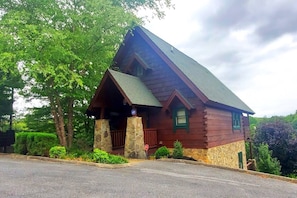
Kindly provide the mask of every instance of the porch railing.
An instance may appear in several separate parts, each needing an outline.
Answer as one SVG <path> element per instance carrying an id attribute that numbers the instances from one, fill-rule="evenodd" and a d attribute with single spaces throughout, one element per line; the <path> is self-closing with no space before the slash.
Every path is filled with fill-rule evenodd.
<path id="1" fill-rule="evenodd" d="M 112 129 L 111 134 L 113 149 L 116 149 L 123 148 L 125 144 L 125 138 L 126 134 L 125 130 L 113 130 Z M 144 129 L 144 144 L 147 144 L 151 147 L 149 148 L 153 148 L 157 147 L 158 144 L 157 139 L 157 129 L 151 128 L 147 128 L 149 129 Z"/>
<path id="2" fill-rule="evenodd" d="M 153 148 L 157 147 L 158 144 L 157 139 L 157 129 L 153 128 L 147 128 L 149 129 L 144 129 L 144 143 L 149 145 L 151 147 L 149 148 Z"/>
<path id="3" fill-rule="evenodd" d="M 123 148 L 125 143 L 125 137 L 126 135 L 125 130 L 111 130 L 113 131 L 109 131 L 111 132 L 112 144 L 113 149 Z"/>

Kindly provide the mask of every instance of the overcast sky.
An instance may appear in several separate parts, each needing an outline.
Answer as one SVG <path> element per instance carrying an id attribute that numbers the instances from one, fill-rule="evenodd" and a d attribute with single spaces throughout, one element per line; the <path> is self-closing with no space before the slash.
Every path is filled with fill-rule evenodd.
<path id="1" fill-rule="evenodd" d="M 172 0 L 176 8 L 166 11 L 166 16 L 163 20 L 153 19 L 146 23 L 145 27 L 207 68 L 223 82 L 228 87 L 256 112 L 255 116 L 261 116 L 286 115 L 294 113 L 297 109 L 297 2 L 292 0 L 200 0 Z"/>

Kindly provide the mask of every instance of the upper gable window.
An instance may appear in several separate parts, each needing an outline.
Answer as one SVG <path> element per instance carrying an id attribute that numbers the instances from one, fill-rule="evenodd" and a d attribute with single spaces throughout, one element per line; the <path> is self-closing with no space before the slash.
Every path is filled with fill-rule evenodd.
<path id="1" fill-rule="evenodd" d="M 145 62 L 141 56 L 136 53 L 134 53 L 127 65 L 127 66 L 124 70 L 124 72 L 135 76 L 140 77 L 144 76 L 150 70 L 151 70 L 150 66 Z"/>
<path id="2" fill-rule="evenodd" d="M 134 61 L 132 67 L 132 74 L 135 76 L 140 77 L 144 75 L 144 68 L 137 62 L 139 61 Z"/>
<path id="3" fill-rule="evenodd" d="M 239 130 L 241 127 L 241 114 L 239 113 L 232 112 L 232 126 L 233 130 Z"/>

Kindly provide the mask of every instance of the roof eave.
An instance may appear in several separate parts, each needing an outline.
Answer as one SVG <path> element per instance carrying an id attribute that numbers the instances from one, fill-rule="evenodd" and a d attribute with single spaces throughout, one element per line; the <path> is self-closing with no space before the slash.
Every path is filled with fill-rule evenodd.
<path id="1" fill-rule="evenodd" d="M 216 102 L 212 101 L 209 101 L 205 104 L 208 106 L 217 108 L 222 109 L 223 109 L 231 111 L 236 111 L 248 114 L 253 115 L 256 113 L 249 108 L 250 109 L 242 109 L 226 105 Z"/>

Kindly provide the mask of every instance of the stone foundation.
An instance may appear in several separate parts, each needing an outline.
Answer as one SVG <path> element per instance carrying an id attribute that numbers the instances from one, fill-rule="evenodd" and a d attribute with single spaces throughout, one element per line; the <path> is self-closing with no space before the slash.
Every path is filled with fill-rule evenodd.
<path id="1" fill-rule="evenodd" d="M 125 145 L 124 156 L 128 158 L 134 158 L 145 159 L 146 157 L 146 155 L 144 149 L 144 133 L 143 129 L 142 118 L 140 117 L 135 116 L 127 118 L 127 123 L 126 134 Z"/>
<path id="2" fill-rule="evenodd" d="M 186 156 L 191 157 L 197 160 L 202 161 L 209 164 L 210 163 L 208 159 L 207 150 L 208 149 L 195 149 L 187 148 L 183 148 L 183 155 Z"/>
<path id="3" fill-rule="evenodd" d="M 94 139 L 94 148 L 97 148 L 103 150 L 107 152 L 111 152 L 112 150 L 112 143 L 111 136 L 110 132 L 109 121 L 104 119 L 99 119 L 101 120 L 96 120 L 95 124 Z"/>
<path id="4" fill-rule="evenodd" d="M 239 141 L 237 142 L 236 142 L 220 146 L 208 149 L 208 158 L 211 163 L 211 164 L 229 167 L 234 168 L 239 168 L 239 164 L 238 155 L 239 152 L 242 152 L 243 164 L 243 169 L 247 169 L 246 163 L 246 159 L 245 142 L 243 141 Z"/>
<path id="5" fill-rule="evenodd" d="M 244 141 L 240 141 L 228 144 L 207 149 L 194 149 L 184 148 L 184 156 L 192 157 L 193 158 L 197 160 L 200 160 L 206 163 L 216 165 L 234 168 L 239 168 L 239 164 L 238 153 L 242 151 L 242 155 L 243 169 L 247 170 L 245 143 Z"/>

